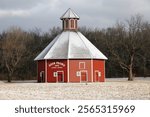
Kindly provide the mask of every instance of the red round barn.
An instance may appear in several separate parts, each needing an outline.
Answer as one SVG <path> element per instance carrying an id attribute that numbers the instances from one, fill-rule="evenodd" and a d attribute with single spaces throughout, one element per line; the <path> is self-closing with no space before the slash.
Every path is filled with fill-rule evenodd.
<path id="1" fill-rule="evenodd" d="M 38 67 L 38 82 L 104 82 L 105 80 L 105 60 L 108 58 L 100 52 L 82 33 L 78 31 L 77 22 L 79 19 L 78 15 L 72 10 L 68 9 L 62 16 L 61 18 L 63 27 L 63 32 L 54 38 L 52 42 L 34 59 L 37 61 Z"/>

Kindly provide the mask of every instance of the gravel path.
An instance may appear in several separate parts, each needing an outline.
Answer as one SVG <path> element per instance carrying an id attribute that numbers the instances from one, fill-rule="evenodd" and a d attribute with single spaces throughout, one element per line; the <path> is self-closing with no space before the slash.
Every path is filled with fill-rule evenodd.
<path id="1" fill-rule="evenodd" d="M 2 81 L 0 81 L 0 100 L 4 99 L 9 99 L 16 100 L 16 99 L 20 100 L 21 99 L 26 100 L 33 99 L 31 100 L 52 99 L 79 99 L 83 99 L 83 100 L 87 99 L 91 100 L 92 99 L 98 100 L 109 99 L 117 99 L 117 100 L 121 99 L 125 100 L 132 99 L 137 100 L 135 99 L 145 100 L 149 100 L 150 98 L 150 78 L 145 78 L 141 79 L 139 78 L 134 81 L 126 81 L 128 80 L 123 78 L 121 79 L 107 79 L 106 82 L 102 83 L 87 83 L 89 84 L 83 83 L 35 83 L 35 80 L 31 83 L 27 82 L 20 82 L 6 83 Z"/>

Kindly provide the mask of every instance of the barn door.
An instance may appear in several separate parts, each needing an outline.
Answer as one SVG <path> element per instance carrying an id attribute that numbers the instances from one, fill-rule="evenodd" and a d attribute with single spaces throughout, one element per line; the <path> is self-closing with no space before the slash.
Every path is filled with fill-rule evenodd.
<path id="1" fill-rule="evenodd" d="M 99 82 L 99 72 L 97 71 L 95 71 L 95 82 Z"/>
<path id="2" fill-rule="evenodd" d="M 40 74 L 40 81 L 38 82 L 45 82 L 45 75 L 44 71 L 41 71 Z"/>
<path id="3" fill-rule="evenodd" d="M 57 71 L 57 82 L 64 82 L 64 72 L 62 71 Z"/>
<path id="4" fill-rule="evenodd" d="M 100 82 L 100 81 L 101 71 L 100 73 L 97 69 L 95 72 L 95 82 Z"/>
<path id="5" fill-rule="evenodd" d="M 81 82 L 85 82 L 88 81 L 87 71 L 81 71 Z"/>

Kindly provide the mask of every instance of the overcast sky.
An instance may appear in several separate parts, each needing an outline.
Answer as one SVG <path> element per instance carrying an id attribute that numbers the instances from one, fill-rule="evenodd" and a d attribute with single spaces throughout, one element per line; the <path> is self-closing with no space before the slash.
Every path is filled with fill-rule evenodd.
<path id="1" fill-rule="evenodd" d="M 64 12 L 69 8 L 71 8 L 80 16 L 80 20 L 79 25 L 94 28 L 98 27 L 99 28 L 105 28 L 111 26 L 113 26 L 116 22 L 117 21 L 123 21 L 127 19 L 132 15 L 139 14 L 143 15 L 146 20 L 150 21 L 150 0 L 0 0 L 0 31 L 5 30 L 9 27 L 12 26 L 18 26 L 22 28 L 27 30 L 31 30 L 35 28 L 35 27 L 39 28 L 44 31 L 46 31 L 54 26 L 60 26 L 61 28 L 61 23 L 60 19 L 59 19 Z"/>

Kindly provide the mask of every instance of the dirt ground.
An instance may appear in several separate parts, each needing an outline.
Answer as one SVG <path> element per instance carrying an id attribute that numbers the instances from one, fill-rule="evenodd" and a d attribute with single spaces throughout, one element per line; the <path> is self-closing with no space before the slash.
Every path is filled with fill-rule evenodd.
<path id="1" fill-rule="evenodd" d="M 92 100 L 90 99 L 98 100 L 102 100 L 107 99 L 112 100 L 110 99 L 117 100 L 149 100 L 150 98 L 150 78 L 136 78 L 135 81 L 127 81 L 127 78 L 118 78 L 116 79 L 112 78 L 110 79 L 106 79 L 106 82 L 100 83 L 36 83 L 36 81 L 13 81 L 12 83 L 8 83 L 5 81 L 0 81 L 0 100 L 30 100 L 49 100 L 54 99 L 61 100 L 59 99 L 66 100 L 79 99 L 83 100 L 87 99 Z"/>

